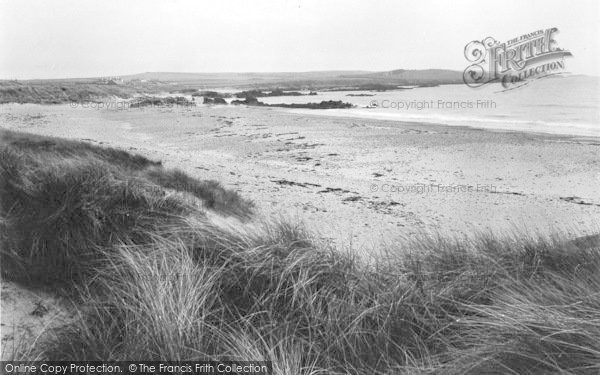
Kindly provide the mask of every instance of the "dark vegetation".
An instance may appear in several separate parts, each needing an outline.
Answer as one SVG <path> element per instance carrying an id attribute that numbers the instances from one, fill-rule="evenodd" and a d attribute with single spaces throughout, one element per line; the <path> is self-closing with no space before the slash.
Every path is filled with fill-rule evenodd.
<path id="1" fill-rule="evenodd" d="M 207 98 L 228 98 L 232 97 L 232 95 L 228 93 L 224 93 L 213 91 L 199 91 L 192 94 L 193 97 L 199 96 Z"/>
<path id="2" fill-rule="evenodd" d="M 305 95 L 312 96 L 317 95 L 317 93 L 313 91 L 309 92 L 308 94 L 304 94 L 300 92 L 296 91 L 285 91 L 281 89 L 275 89 L 271 90 L 251 90 L 239 92 L 235 94 L 235 97 L 240 98 L 252 98 L 267 97 L 290 96 L 307 96 Z"/>
<path id="3" fill-rule="evenodd" d="M 60 360 L 185 360 L 216 359 L 273 361 L 274 374 L 597 374 L 600 370 L 600 245 L 595 236 L 573 242 L 562 238 L 498 238 L 488 235 L 471 239 L 443 240 L 423 235 L 411 241 L 394 244 L 369 264 L 328 246 L 299 227 L 283 220 L 261 220 L 250 216 L 251 206 L 235 193 L 222 188 L 216 183 L 197 180 L 181 172 L 164 170 L 158 162 L 119 151 L 71 141 L 5 132 L 0 145 L 1 268 L 3 277 L 25 283 L 67 284 L 80 318 L 70 326 L 47 332 L 30 351 L 39 357 Z M 210 217 L 226 215 L 238 224 L 229 225 Z"/>
<path id="4" fill-rule="evenodd" d="M 2 273 L 13 279 L 27 279 L 37 282 L 46 282 L 54 278 L 79 278 L 81 271 L 90 271 L 81 264 L 92 264 L 97 260 L 100 248 L 105 248 L 115 243 L 127 242 L 139 244 L 151 241 L 149 234 L 171 225 L 176 225 L 193 212 L 200 213 L 197 206 L 218 210 L 224 214 L 245 218 L 251 213 L 252 205 L 234 192 L 223 188 L 216 181 L 200 181 L 175 170 L 165 170 L 159 162 L 119 150 L 94 146 L 90 144 L 2 131 L 0 146 L 0 217 L 9 219 L 2 223 L 3 236 Z M 189 195 L 189 200 L 175 195 L 170 191 L 176 191 Z"/>
<path id="5" fill-rule="evenodd" d="M 28 103 L 51 104 L 93 102 L 112 97 L 117 97 L 123 99 L 129 98 L 139 92 L 147 92 L 149 88 L 136 87 L 110 84 L 101 84 L 90 82 L 73 82 L 66 80 L 50 81 L 0 81 L 0 103 Z"/>
<path id="6" fill-rule="evenodd" d="M 339 101 L 330 100 L 328 101 L 322 101 L 319 103 L 293 103 L 289 104 L 283 103 L 266 105 L 272 107 L 295 108 L 318 109 L 339 109 L 352 108 L 353 104 L 345 102 Z"/>
<path id="7" fill-rule="evenodd" d="M 204 97 L 203 102 L 203 104 L 213 104 L 226 105 L 227 103 L 225 99 L 218 97 L 210 98 L 212 97 Z"/>
<path id="8" fill-rule="evenodd" d="M 244 100 L 233 100 L 230 104 L 237 105 L 246 105 L 250 106 L 271 107 L 294 108 L 317 109 L 337 109 L 352 108 L 353 104 L 345 102 L 329 100 L 330 101 L 322 101 L 319 103 L 292 103 L 290 104 L 286 103 L 268 104 L 260 101 L 256 98 L 252 97 L 248 97 Z"/>
<path id="9" fill-rule="evenodd" d="M 184 97 L 177 96 L 179 97 L 146 97 L 136 100 L 129 105 L 132 108 L 155 107 L 174 106 L 191 106 L 195 105 L 194 102 L 190 101 Z"/>

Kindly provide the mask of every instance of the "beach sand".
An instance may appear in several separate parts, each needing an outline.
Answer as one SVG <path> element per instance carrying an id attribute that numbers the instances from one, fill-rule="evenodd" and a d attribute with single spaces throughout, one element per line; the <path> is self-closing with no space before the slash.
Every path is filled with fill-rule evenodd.
<path id="1" fill-rule="evenodd" d="M 162 161 L 166 167 L 179 168 L 200 179 L 213 179 L 253 200 L 262 216 L 285 216 L 303 223 L 321 237 L 332 242 L 340 249 L 366 256 L 395 248 L 396 241 L 424 232 L 432 235 L 471 236 L 477 233 L 532 235 L 550 233 L 557 230 L 579 236 L 597 232 L 600 217 L 600 139 L 488 130 L 376 120 L 295 114 L 281 109 L 234 107 L 155 108 L 120 110 L 101 110 L 63 105 L 50 106 L 9 104 L 0 106 L 0 124 L 2 128 L 85 141 L 100 145 L 115 147 Z M 45 327 L 61 325 L 72 318 L 66 305 L 47 294 L 36 294 L 13 283 L 2 281 L 2 359 L 8 358 L 18 341 L 30 344 Z M 41 314 L 34 313 L 40 304 L 49 308 Z"/>
<path id="2" fill-rule="evenodd" d="M 73 322 L 76 318 L 69 301 L 56 296 L 55 291 L 50 290 L 27 288 L 22 285 L 10 281 L 2 280 L 0 287 L 1 316 L 0 335 L 0 360 L 33 360 L 28 351 L 36 341 L 42 340 L 43 334 L 51 329 L 61 327 Z"/>
<path id="3" fill-rule="evenodd" d="M 219 106 L 100 110 L 67 105 L 48 106 L 8 104 L 0 106 L 0 124 L 3 128 L 80 140 L 123 149 L 161 160 L 168 167 L 179 168 L 200 179 L 213 179 L 253 200 L 262 213 L 282 215 L 303 221 L 321 236 L 332 240 L 339 246 L 367 255 L 392 245 L 396 239 L 424 232 L 458 236 L 489 231 L 500 234 L 513 232 L 546 234 L 556 229 L 581 235 L 590 234 L 598 229 L 600 212 L 600 139 L 528 133 L 483 130 L 474 128 L 295 114 L 283 109 Z"/>

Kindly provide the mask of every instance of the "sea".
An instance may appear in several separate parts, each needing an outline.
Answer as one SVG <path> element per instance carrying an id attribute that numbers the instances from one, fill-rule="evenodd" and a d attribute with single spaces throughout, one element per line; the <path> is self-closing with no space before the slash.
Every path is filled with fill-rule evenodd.
<path id="1" fill-rule="evenodd" d="M 511 131 L 520 131 L 582 136 L 600 137 L 600 77 L 572 75 L 570 76 L 557 76 L 534 80 L 518 88 L 507 90 L 499 84 L 493 83 L 477 88 L 472 88 L 462 84 L 446 85 L 431 87 L 407 87 L 397 90 L 379 92 L 375 91 L 332 91 L 318 92 L 317 95 L 297 96 L 265 97 L 259 99 L 267 104 L 288 103 L 303 103 L 339 100 L 353 104 L 354 108 L 321 110 L 305 109 L 289 109 L 289 111 L 310 115 L 321 114 L 336 116 L 379 119 L 410 122 L 439 124 Z"/>

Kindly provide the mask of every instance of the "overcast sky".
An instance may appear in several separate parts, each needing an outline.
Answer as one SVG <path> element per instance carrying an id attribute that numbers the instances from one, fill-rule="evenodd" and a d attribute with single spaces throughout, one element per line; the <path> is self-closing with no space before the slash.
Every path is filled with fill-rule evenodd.
<path id="1" fill-rule="evenodd" d="M 463 70 L 467 64 L 463 54 L 464 46 L 470 41 L 490 36 L 502 41 L 540 29 L 559 27 L 558 45 L 571 51 L 575 57 L 567 61 L 567 70 L 576 73 L 600 75 L 600 9 L 598 0 L 575 1 L 553 0 L 528 1 L 516 0 L 490 1 L 393 1 L 315 0 L 229 1 L 225 0 L 193 1 L 106 0 L 98 1 L 66 0 L 0 0 L 0 78 L 37 78 L 88 77 L 129 74 L 151 71 L 210 72 L 246 72 L 336 70 L 373 70 L 440 68 Z"/>

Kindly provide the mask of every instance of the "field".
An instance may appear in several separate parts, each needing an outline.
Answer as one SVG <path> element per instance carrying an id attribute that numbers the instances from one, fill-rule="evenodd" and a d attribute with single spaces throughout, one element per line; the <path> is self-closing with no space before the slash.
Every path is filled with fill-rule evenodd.
<path id="1" fill-rule="evenodd" d="M 201 180 L 163 166 L 161 162 L 120 150 L 73 141 L 3 130 L 0 153 L 0 194 L 2 278 L 34 289 L 43 284 L 59 292 L 76 318 L 64 325 L 47 330 L 35 341 L 26 341 L 10 355 L 14 359 L 48 358 L 55 359 L 125 360 L 130 358 L 188 360 L 205 358 L 272 361 L 275 374 L 362 373 L 520 373 L 597 373 L 600 369 L 599 244 L 594 236 L 574 240 L 559 233 L 542 237 L 477 235 L 464 239 L 418 236 L 382 250 L 369 261 L 348 253 L 315 235 L 293 220 L 261 215 L 254 203 L 212 181 Z"/>

